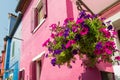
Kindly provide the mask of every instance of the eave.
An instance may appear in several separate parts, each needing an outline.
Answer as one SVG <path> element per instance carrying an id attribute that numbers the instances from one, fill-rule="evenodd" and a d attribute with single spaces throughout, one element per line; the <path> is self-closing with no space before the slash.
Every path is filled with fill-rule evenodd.
<path id="1" fill-rule="evenodd" d="M 104 11 L 99 14 L 102 18 L 103 17 L 107 18 L 114 15 L 115 14 L 120 11 L 120 1 L 119 1 L 115 4 L 111 5 L 111 7 L 106 8 Z"/>
<path id="2" fill-rule="evenodd" d="M 20 11 L 23 15 L 27 9 L 29 5 L 32 0 L 19 0 L 18 4 L 15 10 L 15 12 L 19 12 Z"/>
<path id="3" fill-rule="evenodd" d="M 111 5 L 107 7 L 98 14 L 101 15 L 111 10 L 112 9 L 120 7 L 120 1 L 119 0 L 117 1 Z"/>

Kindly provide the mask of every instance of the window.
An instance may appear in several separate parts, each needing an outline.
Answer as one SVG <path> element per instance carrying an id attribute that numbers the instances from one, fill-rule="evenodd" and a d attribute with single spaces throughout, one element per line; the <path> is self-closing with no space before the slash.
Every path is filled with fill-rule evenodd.
<path id="1" fill-rule="evenodd" d="M 12 47 L 12 57 L 14 57 L 15 49 L 15 42 L 14 40 Z"/>
<path id="2" fill-rule="evenodd" d="M 37 60 L 39 61 L 33 61 L 30 65 L 30 80 L 40 80 L 41 69 L 42 67 L 41 60 Z"/>
<path id="3" fill-rule="evenodd" d="M 30 68 L 29 72 L 30 70 L 29 75 L 30 80 L 40 80 L 40 78 L 42 67 L 42 63 L 44 59 L 45 50 L 44 52 L 43 50 L 43 52 L 38 55 L 39 56 L 34 57 L 31 63 L 30 62 L 30 67 L 29 70 Z"/>
<path id="4" fill-rule="evenodd" d="M 25 70 L 24 69 L 20 71 L 19 72 L 18 80 L 24 80 L 25 74 Z"/>
<path id="5" fill-rule="evenodd" d="M 47 4 L 46 0 L 38 0 L 38 3 L 36 7 L 34 8 L 33 8 L 32 12 L 32 16 L 33 16 L 31 20 L 33 21 L 31 23 L 33 24 L 31 25 L 32 27 L 31 31 L 34 32 L 38 29 L 45 20 L 47 16 L 47 8 L 46 10 L 47 6 L 46 8 Z"/>
<path id="6" fill-rule="evenodd" d="M 101 71 L 101 76 L 102 80 L 115 80 L 114 73 L 106 72 Z"/>

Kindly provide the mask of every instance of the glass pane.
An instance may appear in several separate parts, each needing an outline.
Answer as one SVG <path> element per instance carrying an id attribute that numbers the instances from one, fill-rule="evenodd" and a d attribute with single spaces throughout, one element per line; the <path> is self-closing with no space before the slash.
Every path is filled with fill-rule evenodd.
<path id="1" fill-rule="evenodd" d="M 38 23 L 39 23 L 44 19 L 44 15 L 45 13 L 43 9 L 43 8 L 39 11 L 38 16 Z"/>
<path id="2" fill-rule="evenodd" d="M 109 72 L 105 72 L 101 71 L 101 76 L 102 80 L 115 80 L 114 75 L 114 74 Z"/>

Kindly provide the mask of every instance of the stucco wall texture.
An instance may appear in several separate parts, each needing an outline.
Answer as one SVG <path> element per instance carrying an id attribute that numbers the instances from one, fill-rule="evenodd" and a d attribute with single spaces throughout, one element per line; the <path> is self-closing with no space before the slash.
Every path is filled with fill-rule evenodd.
<path id="1" fill-rule="evenodd" d="M 48 15 L 45 21 L 36 32 L 32 33 L 31 32 L 31 25 L 32 27 L 31 17 L 32 13 L 31 13 L 33 8 L 36 7 L 37 3 L 37 0 L 32 0 L 31 4 L 29 6 L 24 15 L 21 23 L 22 29 L 22 40 L 23 38 L 22 45 L 21 53 L 20 64 L 20 69 L 25 69 L 25 80 L 29 80 L 30 72 L 29 67 L 31 62 L 33 58 L 40 54 L 41 52 L 45 51 L 47 54 L 47 49 L 44 47 L 42 47 L 43 42 L 50 36 L 49 26 L 54 23 L 58 23 L 60 21 L 61 24 L 63 24 L 64 19 L 66 19 L 68 17 L 74 17 L 72 18 L 76 19 L 78 15 L 78 12 L 75 3 L 73 2 L 71 7 L 70 0 L 47 0 L 47 15 Z M 44 58 L 42 65 L 42 69 L 41 73 L 40 80 L 101 80 L 101 78 L 100 71 L 96 68 L 87 68 L 87 69 L 82 66 L 81 65 L 82 61 L 80 60 L 79 60 L 78 56 L 76 56 L 77 58 L 76 63 L 73 63 L 72 69 L 70 69 L 64 65 L 60 68 L 57 66 L 53 67 L 50 63 L 50 59 L 48 58 Z"/>

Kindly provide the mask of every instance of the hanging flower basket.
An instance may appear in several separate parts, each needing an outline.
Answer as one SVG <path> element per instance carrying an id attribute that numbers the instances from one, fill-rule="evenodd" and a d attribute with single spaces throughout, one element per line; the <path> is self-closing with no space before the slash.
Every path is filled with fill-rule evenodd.
<path id="1" fill-rule="evenodd" d="M 84 12 L 86 11 L 81 11 L 79 17 L 76 21 L 72 18 L 66 19 L 65 20 L 63 24 L 64 25 L 60 25 L 60 23 L 56 24 L 52 24 L 50 27 L 51 33 L 51 37 L 43 43 L 43 46 L 47 47 L 49 52 L 46 56 L 50 57 L 51 59 L 51 63 L 53 66 L 58 65 L 60 65 L 59 66 L 67 63 L 67 66 L 71 67 L 70 63 L 73 62 L 75 62 L 76 59 L 75 55 L 79 55 L 80 59 L 82 59 L 85 55 L 87 59 L 86 60 L 84 63 L 86 66 L 93 67 L 99 62 L 107 62 L 112 63 L 113 61 L 111 58 L 112 55 L 117 51 L 116 48 L 115 44 L 113 40 L 116 36 L 116 33 L 114 29 L 110 23 L 111 22 L 107 22 L 106 24 L 103 23 L 103 19 L 100 19 L 96 16 L 92 16 L 86 13 Z"/>

